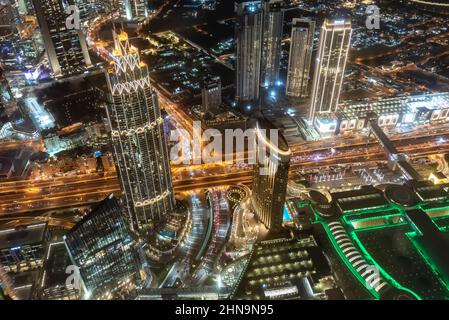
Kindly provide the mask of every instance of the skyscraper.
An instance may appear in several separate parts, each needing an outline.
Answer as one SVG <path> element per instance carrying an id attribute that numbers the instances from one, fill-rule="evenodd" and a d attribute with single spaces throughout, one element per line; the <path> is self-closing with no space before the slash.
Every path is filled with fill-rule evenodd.
<path id="1" fill-rule="evenodd" d="M 110 195 L 80 221 L 63 237 L 72 263 L 78 268 L 82 280 L 81 287 L 86 295 L 92 298 L 104 298 L 105 292 L 113 292 L 130 283 L 136 283 L 139 279 L 139 259 L 132 236 L 122 213 L 122 209 L 119 200 Z"/>
<path id="2" fill-rule="evenodd" d="M 249 112 L 252 108 L 252 104 L 257 103 L 259 99 L 260 91 L 261 65 L 261 59 L 263 36 L 263 8 L 260 0 L 252 1 L 239 0 L 235 2 L 236 22 L 235 32 L 236 44 L 236 101 L 242 111 Z"/>
<path id="3" fill-rule="evenodd" d="M 324 113 L 336 112 L 342 87 L 348 55 L 350 47 L 352 31 L 351 22 L 348 20 L 330 20 L 326 19 L 322 25 L 314 76 L 309 120 L 313 121 L 317 112 Z"/>
<path id="4" fill-rule="evenodd" d="M 91 66 L 91 62 L 85 37 L 81 30 L 73 29 L 67 29 L 66 24 L 65 3 L 61 0 L 33 0 L 34 7 L 43 38 L 45 48 L 54 76 L 65 76 L 84 71 L 86 67 Z"/>
<path id="5" fill-rule="evenodd" d="M 268 229 L 275 232 L 280 230 L 283 219 L 283 213 L 287 186 L 291 152 L 285 139 L 281 134 L 276 134 L 278 131 L 271 123 L 264 119 L 260 118 L 256 124 L 257 165 L 255 165 L 251 201 L 257 217 Z"/>
<path id="6" fill-rule="evenodd" d="M 281 44 L 283 32 L 284 13 L 283 8 L 283 0 L 264 0 L 264 21 L 263 42 L 262 65 L 262 85 L 265 87 L 274 86 L 279 80 L 280 63 L 281 53 Z"/>
<path id="7" fill-rule="evenodd" d="M 18 70 L 22 71 L 27 69 L 31 69 L 38 61 L 44 49 L 41 37 L 37 27 L 37 21 L 33 14 L 25 15 L 26 11 L 21 11 L 20 2 L 12 3 L 7 1 L 3 5 L 0 0 L 0 61 L 6 70 Z M 27 75 L 27 72 L 22 75 Z"/>
<path id="8" fill-rule="evenodd" d="M 221 81 L 220 77 L 209 77 L 204 79 L 202 89 L 202 104 L 204 112 L 213 112 L 217 110 L 220 106 L 222 102 Z"/>
<path id="9" fill-rule="evenodd" d="M 164 130 L 164 123 L 159 107 L 157 94 L 153 90 L 151 85 L 147 66 L 141 62 L 137 49 L 129 43 L 127 34 L 123 32 L 118 35 L 113 31 L 115 47 L 113 54 L 114 61 L 107 73 L 107 80 L 110 93 L 107 109 L 107 115 L 111 131 L 117 168 L 126 207 L 132 227 L 136 231 L 143 231 L 151 226 L 151 222 L 161 218 L 166 214 L 172 211 L 175 203 L 170 170 L 168 148 Z"/>
<path id="10" fill-rule="evenodd" d="M 309 94 L 309 88 L 308 83 L 309 83 L 314 34 L 315 30 L 315 21 L 307 18 L 294 18 L 292 22 L 291 42 L 290 47 L 288 70 L 286 88 L 286 95 L 291 97 L 306 98 Z"/>

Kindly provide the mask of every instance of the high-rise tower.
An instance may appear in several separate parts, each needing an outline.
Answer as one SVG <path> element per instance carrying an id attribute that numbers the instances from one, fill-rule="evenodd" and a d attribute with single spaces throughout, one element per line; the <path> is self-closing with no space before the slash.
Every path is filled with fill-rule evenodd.
<path id="1" fill-rule="evenodd" d="M 309 117 L 309 121 L 313 121 L 317 112 L 324 113 L 336 112 L 342 87 L 351 40 L 352 31 L 351 22 L 348 20 L 330 20 L 326 19 L 322 25 L 314 76 L 310 110 Z"/>
<path id="2" fill-rule="evenodd" d="M 308 85 L 310 77 L 311 62 L 313 47 L 313 43 L 315 28 L 315 21 L 307 18 L 294 18 L 292 22 L 291 42 L 290 47 L 288 70 L 287 74 L 286 95 L 291 97 L 304 98 L 308 97 L 309 93 L 309 85 Z"/>
<path id="3" fill-rule="evenodd" d="M 75 29 L 67 29 L 66 22 L 65 3 L 61 0 L 32 0 L 44 42 L 45 48 L 51 68 L 53 72 L 54 76 L 65 76 L 84 71 L 86 67 L 91 66 L 91 62 L 85 37 L 81 30 Z"/>
<path id="4" fill-rule="evenodd" d="M 220 77 L 208 77 L 203 80 L 202 91 L 202 106 L 204 112 L 216 112 L 219 108 L 222 103 L 222 94 L 221 81 Z"/>
<path id="5" fill-rule="evenodd" d="M 250 112 L 254 103 L 258 102 L 260 94 L 261 62 L 261 58 L 263 37 L 263 9 L 261 0 L 251 1 L 240 0 L 235 2 L 236 22 L 235 32 L 236 44 L 236 101 L 242 111 Z"/>
<path id="6" fill-rule="evenodd" d="M 140 264 L 135 242 L 122 213 L 122 208 L 118 199 L 111 195 L 98 205 L 79 222 L 63 238 L 73 264 L 79 268 L 83 289 L 86 295 L 94 299 L 104 299 L 106 292 L 114 292 L 127 283 L 138 284 L 140 279 L 139 274 Z"/>
<path id="7" fill-rule="evenodd" d="M 107 73 L 108 86 L 110 91 L 107 112 L 115 154 L 117 169 L 119 175 L 125 203 L 133 229 L 137 231 L 143 231 L 149 227 L 152 221 L 157 220 L 172 211 L 175 203 L 170 170 L 168 148 L 164 130 L 164 122 L 161 114 L 157 95 L 151 85 L 147 66 L 141 62 L 137 49 L 129 43 L 127 34 L 123 32 L 118 35 L 113 31 L 115 47 L 113 54 L 113 63 Z"/>
<path id="8" fill-rule="evenodd" d="M 287 189 L 288 177 L 288 173 L 290 164 L 291 152 L 285 139 L 271 123 L 264 119 L 260 118 L 255 129 L 256 133 L 257 157 L 258 163 L 254 168 L 254 175 L 251 200 L 256 215 L 261 222 L 270 230 L 276 232 L 280 230 L 283 220 L 283 212 Z"/>
<path id="9" fill-rule="evenodd" d="M 263 41 L 262 64 L 262 85 L 265 87 L 274 86 L 279 80 L 280 63 L 281 53 L 281 46 L 283 31 L 284 14 L 283 7 L 283 0 L 264 0 L 264 22 Z"/>

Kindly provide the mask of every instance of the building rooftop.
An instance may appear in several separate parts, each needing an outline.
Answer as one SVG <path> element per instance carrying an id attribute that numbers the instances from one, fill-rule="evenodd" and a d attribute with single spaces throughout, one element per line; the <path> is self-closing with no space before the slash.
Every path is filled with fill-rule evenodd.
<path id="1" fill-rule="evenodd" d="M 332 199 L 334 203 L 339 209 L 343 213 L 355 212 L 357 211 L 378 208 L 387 207 L 389 204 L 385 198 L 382 191 L 372 186 L 364 186 L 360 189 L 332 193 Z"/>
<path id="2" fill-rule="evenodd" d="M 19 300 L 29 300 L 34 299 L 34 290 L 37 284 L 39 273 L 37 269 L 32 271 L 23 272 L 17 273 L 12 275 L 12 279 L 14 284 L 14 291 L 16 295 Z"/>
<path id="3" fill-rule="evenodd" d="M 40 243 L 42 243 L 45 241 L 47 228 L 47 223 L 39 223 L 25 226 L 21 226 L 14 228 L 8 228 L 0 229 L 0 249 L 7 248 L 11 248 Z"/>
<path id="4" fill-rule="evenodd" d="M 68 266 L 72 264 L 69 257 L 64 241 L 50 243 L 47 248 L 43 270 L 44 271 L 43 278 L 41 282 L 42 287 L 50 287 L 54 286 L 61 285 L 65 286 L 65 282 L 68 276 L 65 271 Z"/>
<path id="5" fill-rule="evenodd" d="M 323 253 L 316 243 L 314 237 L 310 235 L 302 238 L 281 238 L 258 242 L 254 246 L 247 264 L 232 293 L 231 298 L 240 299 L 316 299 L 323 296 L 325 290 L 321 291 L 317 290 L 315 284 L 319 283 L 321 279 L 330 275 L 330 268 L 326 259 Z"/>

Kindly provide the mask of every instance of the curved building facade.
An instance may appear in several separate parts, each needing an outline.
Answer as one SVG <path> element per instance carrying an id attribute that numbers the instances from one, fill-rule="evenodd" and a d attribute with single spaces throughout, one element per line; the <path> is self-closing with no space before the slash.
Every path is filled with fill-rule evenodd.
<path id="1" fill-rule="evenodd" d="M 254 167 L 254 177 L 253 181 L 251 201 L 257 217 L 269 230 L 276 232 L 280 230 L 283 222 L 283 215 L 288 179 L 289 165 L 290 167 L 291 152 L 284 138 L 272 124 L 264 119 L 259 119 L 255 130 L 257 159 L 257 163 Z"/>

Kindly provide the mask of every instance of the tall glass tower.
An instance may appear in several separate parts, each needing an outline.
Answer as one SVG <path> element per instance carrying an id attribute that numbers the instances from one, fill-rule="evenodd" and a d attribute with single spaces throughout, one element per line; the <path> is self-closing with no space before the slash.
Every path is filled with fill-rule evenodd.
<path id="1" fill-rule="evenodd" d="M 282 49 L 281 46 L 283 32 L 284 12 L 282 0 L 264 0 L 264 25 L 262 67 L 262 85 L 265 87 L 273 86 L 279 81 L 280 63 Z"/>
<path id="2" fill-rule="evenodd" d="M 71 262 L 79 268 L 83 290 L 86 296 L 93 299 L 105 299 L 108 291 L 113 292 L 122 288 L 127 284 L 138 285 L 140 281 L 140 261 L 134 240 L 122 213 L 122 208 L 118 199 L 111 195 L 105 199 L 72 228 L 64 237 L 65 244 L 68 250 Z"/>
<path id="3" fill-rule="evenodd" d="M 252 108 L 252 104 L 258 102 L 260 94 L 261 64 L 262 54 L 263 30 L 263 8 L 260 0 L 252 1 L 239 0 L 235 2 L 236 22 L 235 32 L 236 36 L 236 101 L 242 111 L 249 113 Z"/>
<path id="4" fill-rule="evenodd" d="M 281 228 L 283 220 L 283 212 L 287 191 L 288 175 L 290 164 L 291 152 L 285 139 L 278 131 L 271 122 L 263 118 L 259 118 L 255 129 L 256 137 L 257 165 L 254 166 L 253 180 L 251 201 L 257 218 L 270 230 L 277 233 Z"/>
<path id="5" fill-rule="evenodd" d="M 55 77 L 65 76 L 84 71 L 87 67 L 91 66 L 91 62 L 84 34 L 81 30 L 73 29 L 69 30 L 66 26 L 66 21 L 67 15 L 64 11 L 67 3 L 60 0 L 33 0 L 33 3 L 43 39 L 45 48 L 51 68 Z"/>
<path id="6" fill-rule="evenodd" d="M 309 119 L 312 123 L 317 112 L 324 113 L 336 112 L 342 87 L 351 40 L 352 31 L 351 22 L 348 20 L 330 20 L 326 19 L 322 25 L 314 76 Z"/>
<path id="7" fill-rule="evenodd" d="M 313 47 L 313 43 L 315 28 L 315 21 L 307 18 L 294 18 L 292 22 L 291 42 L 287 78 L 286 91 L 286 95 L 293 97 L 304 98 L 308 97 L 309 91 L 309 87 L 310 71 Z"/>
<path id="8" fill-rule="evenodd" d="M 175 203 L 170 170 L 168 148 L 164 130 L 164 125 L 159 106 L 157 95 L 150 84 L 150 79 L 147 66 L 141 62 L 137 49 L 129 43 L 127 34 L 123 32 L 117 35 L 114 30 L 113 34 L 115 46 L 113 53 L 113 63 L 107 73 L 107 80 L 110 93 L 107 114 L 111 131 L 117 167 L 125 202 L 132 228 L 136 231 L 142 232 L 151 227 L 152 223 L 173 210 Z"/>

